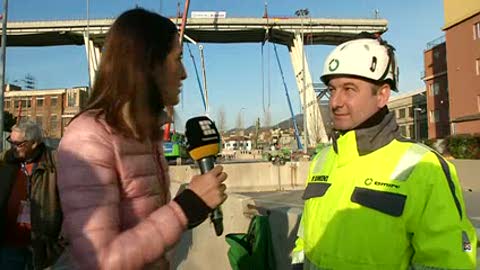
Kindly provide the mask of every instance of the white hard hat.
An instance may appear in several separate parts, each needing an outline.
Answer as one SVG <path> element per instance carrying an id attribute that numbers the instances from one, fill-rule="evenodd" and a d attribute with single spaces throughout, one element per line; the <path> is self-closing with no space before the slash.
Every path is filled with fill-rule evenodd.
<path id="1" fill-rule="evenodd" d="M 338 46 L 330 53 L 325 62 L 323 73 L 321 80 L 327 85 L 332 76 L 352 76 L 364 78 L 377 82 L 386 82 L 390 84 L 392 90 L 398 91 L 398 79 L 399 71 L 397 66 L 393 47 L 389 45 L 384 41 L 370 38 L 363 38 L 353 40 L 343 43 Z"/>

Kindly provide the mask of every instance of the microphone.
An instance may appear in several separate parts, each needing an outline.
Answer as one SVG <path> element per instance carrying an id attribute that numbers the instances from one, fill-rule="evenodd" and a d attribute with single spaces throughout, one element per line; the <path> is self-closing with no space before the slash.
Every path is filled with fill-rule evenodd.
<path id="1" fill-rule="evenodd" d="M 220 135 L 213 122 L 206 115 L 189 119 L 186 123 L 186 128 L 185 133 L 187 140 L 187 150 L 191 158 L 196 161 L 202 174 L 204 174 L 213 169 L 215 165 L 215 156 L 219 153 Z M 223 214 L 219 205 L 210 215 L 210 218 L 214 226 L 217 237 L 218 236 L 222 235 L 224 229 L 223 226 Z"/>

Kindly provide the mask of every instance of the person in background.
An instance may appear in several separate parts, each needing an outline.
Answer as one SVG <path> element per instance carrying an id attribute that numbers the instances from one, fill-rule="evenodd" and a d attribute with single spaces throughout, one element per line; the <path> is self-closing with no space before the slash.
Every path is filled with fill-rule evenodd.
<path id="1" fill-rule="evenodd" d="M 187 75 L 182 62 L 182 51 L 176 26 L 169 19 L 143 9 L 137 8 L 125 12 L 116 19 L 107 35 L 100 64 L 87 107 L 70 122 L 67 130 L 59 145 L 59 175 L 58 182 L 64 217 L 64 231 L 69 244 L 66 254 L 70 254 L 71 268 L 90 269 L 170 269 L 166 254 L 180 239 L 182 233 L 204 221 L 210 212 L 227 198 L 224 181 L 227 177 L 220 165 L 206 174 L 194 176 L 186 189 L 171 200 L 169 189 L 170 182 L 167 163 L 163 153 L 161 130 L 167 118 L 164 108 L 178 104 L 182 82 Z"/>
<path id="2" fill-rule="evenodd" d="M 295 247 L 292 254 L 292 269 L 298 269 L 443 269 L 475 269 L 477 236 L 473 227 L 466 214 L 462 192 L 454 166 L 437 153 L 423 145 L 401 137 L 394 113 L 388 110 L 387 105 L 391 90 L 398 91 L 398 72 L 393 47 L 378 37 L 356 39 L 341 44 L 332 51 L 325 61 L 322 80 L 328 87 L 330 94 L 330 110 L 334 128 L 333 145 L 319 152 L 312 161 L 303 198 L 305 203 Z"/>
<path id="3" fill-rule="evenodd" d="M 0 269 L 18 270 L 31 269 L 43 269 L 53 264 L 62 252 L 64 247 L 60 238 L 62 215 L 56 182 L 57 176 L 54 157 L 52 151 L 43 141 L 42 131 L 40 126 L 30 120 L 22 119 L 13 127 L 10 135 L 7 140 L 11 145 L 10 149 L 0 154 Z"/>

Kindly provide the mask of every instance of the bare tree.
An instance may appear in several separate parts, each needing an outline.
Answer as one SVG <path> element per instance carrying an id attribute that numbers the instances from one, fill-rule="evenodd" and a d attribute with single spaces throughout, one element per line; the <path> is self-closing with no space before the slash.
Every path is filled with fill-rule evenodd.
<path id="1" fill-rule="evenodd" d="M 218 112 L 217 121 L 217 125 L 220 132 L 220 133 L 224 133 L 225 132 L 226 124 L 226 114 L 224 106 L 223 105 L 219 108 Z"/>
<path id="2" fill-rule="evenodd" d="M 258 147 L 258 141 L 260 129 L 260 118 L 257 118 L 257 122 L 256 120 L 255 125 L 254 142 L 254 149 L 257 149 Z"/>
<path id="3" fill-rule="evenodd" d="M 241 109 L 238 113 L 236 121 L 236 128 L 239 129 L 243 129 L 244 127 L 244 123 L 243 118 L 242 111 Z"/>

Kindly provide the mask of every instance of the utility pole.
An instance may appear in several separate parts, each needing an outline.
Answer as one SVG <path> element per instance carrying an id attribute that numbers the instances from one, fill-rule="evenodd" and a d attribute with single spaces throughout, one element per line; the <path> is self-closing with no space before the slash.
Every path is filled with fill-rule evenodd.
<path id="1" fill-rule="evenodd" d="M 418 113 L 421 113 L 422 111 L 423 110 L 419 107 L 417 107 L 413 109 L 414 123 L 414 132 L 415 140 L 418 141 L 419 141 L 420 137 L 420 133 L 419 122 L 418 124 L 419 118 Z"/>
<path id="2" fill-rule="evenodd" d="M 91 61 L 90 56 L 91 58 L 90 49 L 91 49 L 90 44 L 90 19 L 89 0 L 86 0 L 86 12 L 87 22 L 86 41 L 85 43 L 87 56 L 88 77 L 89 78 L 88 85 L 88 90 L 87 95 L 90 96 L 92 89 L 91 90 L 92 84 L 92 75 L 91 77 L 92 72 Z"/>
<path id="3" fill-rule="evenodd" d="M 3 146 L 4 124 L 4 102 L 5 80 L 5 71 L 6 49 L 6 44 L 7 36 L 6 38 L 7 28 L 7 20 L 8 0 L 4 0 L 3 4 L 2 27 L 2 35 L 1 42 L 0 59 L 1 63 L 0 72 L 0 81 L 1 85 L 0 96 L 0 142 L 1 140 L 0 147 L 0 152 L 4 151 L 3 150 Z"/>

